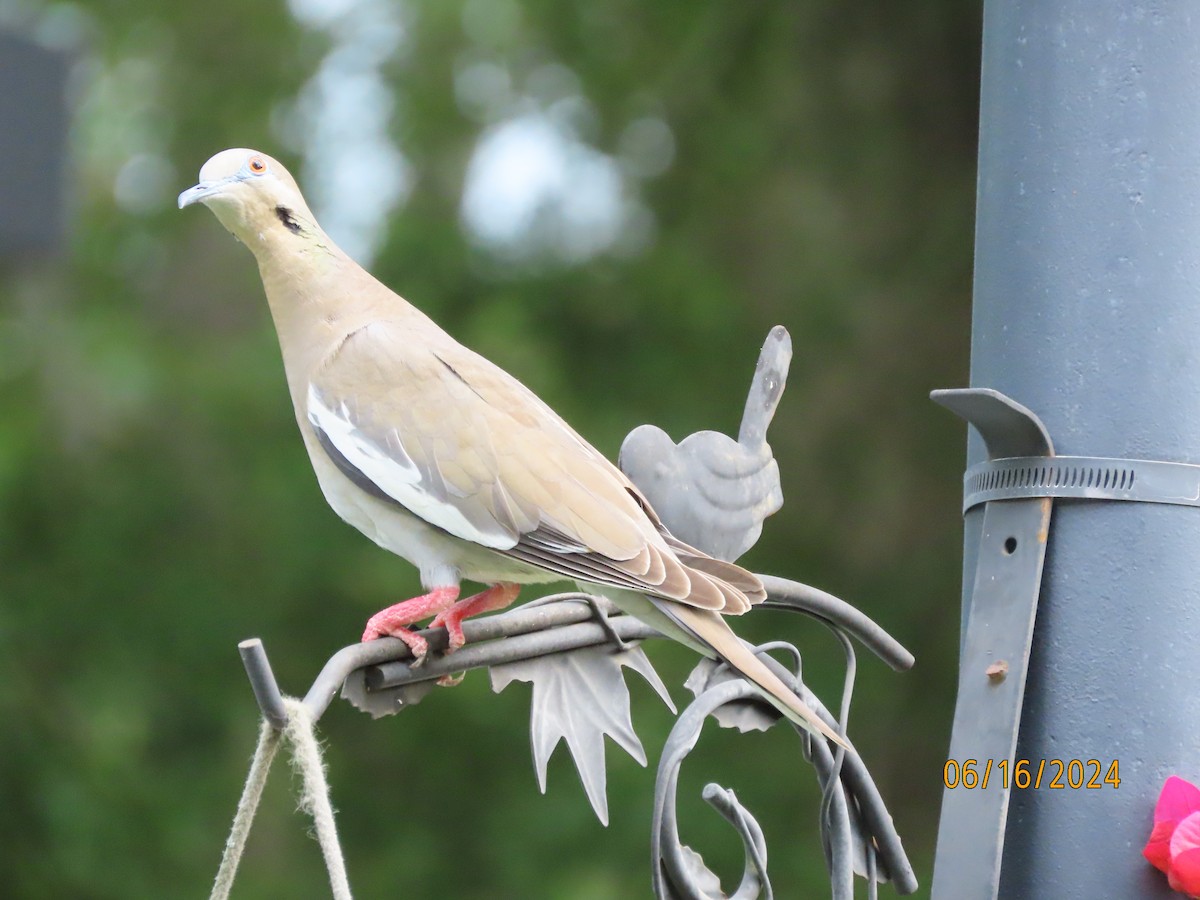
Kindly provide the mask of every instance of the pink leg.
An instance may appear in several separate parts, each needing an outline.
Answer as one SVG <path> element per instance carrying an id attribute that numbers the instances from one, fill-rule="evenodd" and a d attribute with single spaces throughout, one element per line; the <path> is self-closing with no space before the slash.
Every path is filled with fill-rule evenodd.
<path id="1" fill-rule="evenodd" d="M 428 649 L 426 641 L 405 626 L 442 612 L 453 606 L 460 592 L 459 586 L 434 587 L 429 593 L 393 605 L 377 613 L 369 619 L 362 638 L 364 642 L 383 636 L 394 636 L 404 641 L 418 660 L 424 657 Z"/>
<path id="2" fill-rule="evenodd" d="M 508 606 L 517 598 L 520 588 L 517 584 L 501 582 L 474 596 L 461 600 L 438 613 L 430 627 L 445 626 L 449 635 L 449 650 L 453 651 L 463 646 L 465 642 L 461 624 L 464 619 L 477 614 L 502 608 Z"/>

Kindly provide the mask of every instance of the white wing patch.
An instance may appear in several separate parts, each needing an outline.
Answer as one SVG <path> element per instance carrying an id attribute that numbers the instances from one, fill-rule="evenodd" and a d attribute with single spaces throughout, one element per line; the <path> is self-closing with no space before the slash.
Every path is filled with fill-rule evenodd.
<path id="1" fill-rule="evenodd" d="M 492 529 L 482 529 L 472 522 L 454 505 L 432 494 L 424 488 L 422 472 L 404 449 L 398 433 L 390 431 L 386 449 L 382 448 L 355 426 L 344 403 L 335 412 L 323 401 L 315 386 L 310 384 L 307 399 L 308 419 L 349 463 L 381 491 L 413 514 L 461 539 L 495 549 L 506 550 L 517 545 L 517 536 L 509 533 L 498 522 Z"/>

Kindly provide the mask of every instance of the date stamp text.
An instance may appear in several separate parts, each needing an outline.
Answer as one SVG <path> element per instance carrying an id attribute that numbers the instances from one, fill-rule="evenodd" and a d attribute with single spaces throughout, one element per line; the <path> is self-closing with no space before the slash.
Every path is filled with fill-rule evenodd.
<path id="1" fill-rule="evenodd" d="M 949 759 L 943 767 L 943 780 L 945 789 L 986 789 L 990 786 L 1020 789 L 1089 790 L 1116 789 L 1120 787 L 1119 760 L 1105 762 L 1097 759 L 983 760 L 969 758 L 962 760 Z"/>

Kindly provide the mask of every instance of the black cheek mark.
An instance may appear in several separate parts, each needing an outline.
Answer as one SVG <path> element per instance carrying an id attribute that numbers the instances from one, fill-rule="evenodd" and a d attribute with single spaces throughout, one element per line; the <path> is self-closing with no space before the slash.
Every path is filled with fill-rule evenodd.
<path id="1" fill-rule="evenodd" d="M 292 211 L 284 206 L 280 205 L 275 208 L 276 215 L 282 224 L 293 234 L 298 234 L 302 230 L 300 225 L 293 217 Z"/>

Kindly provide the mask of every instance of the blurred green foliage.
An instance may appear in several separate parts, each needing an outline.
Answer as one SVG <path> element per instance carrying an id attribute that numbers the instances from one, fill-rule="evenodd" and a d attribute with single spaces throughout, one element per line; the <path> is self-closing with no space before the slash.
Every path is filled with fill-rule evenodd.
<path id="1" fill-rule="evenodd" d="M 677 438 L 706 427 L 734 432 L 758 348 L 771 325 L 784 323 L 796 344 L 791 377 L 770 436 L 783 476 L 786 502 L 746 561 L 753 568 L 819 585 L 861 607 L 917 654 L 917 668 L 901 675 L 863 658 L 850 730 L 890 806 L 925 887 L 928 883 L 952 706 L 958 622 L 962 426 L 926 400 L 930 388 L 966 384 L 980 10 L 942 0 L 760 3 L 530 0 L 511 6 L 486 53 L 516 75 L 551 60 L 573 71 L 593 113 L 590 143 L 612 154 L 628 121 L 650 113 L 669 124 L 676 149 L 669 169 L 638 184 L 656 225 L 638 253 L 605 254 L 577 265 L 505 262 L 465 236 L 457 210 L 466 166 L 483 127 L 455 100 L 455 68 L 473 47 L 460 1 L 404 3 L 405 47 L 382 70 L 396 105 L 390 134 L 413 168 L 412 195 L 392 216 L 372 270 L 467 343 L 516 373 L 608 454 L 637 423 L 656 422 Z M 204 211 L 177 212 L 172 201 L 212 152 L 251 145 L 296 162 L 276 123 L 330 48 L 330 32 L 300 25 L 283 4 L 122 2 L 0 4 L 9 27 L 32 34 L 78 34 L 70 200 L 74 220 L 68 252 L 53 260 L 2 262 L 0 304 L 0 883 L 11 898 L 156 898 L 207 894 L 256 734 L 256 711 L 234 647 L 245 636 L 263 636 L 284 689 L 301 694 L 330 653 L 356 639 L 368 614 L 417 590 L 412 570 L 341 523 L 324 505 L 298 437 L 253 259 Z M 610 753 L 610 828 L 597 825 L 564 752 L 552 760 L 548 796 L 538 794 L 528 753 L 527 688 L 494 695 L 478 674 L 399 717 L 374 722 L 338 703 L 321 722 L 352 885 L 360 897 L 607 898 L 649 895 L 649 816 L 654 772 Z M 732 882 L 741 858 L 733 834 L 697 797 L 706 779 L 733 787 L 765 827 L 779 896 L 821 895 L 826 890 L 811 777 L 789 734 L 730 735 L 711 730 L 685 769 L 684 834 Z M 234 896 L 323 897 L 324 870 L 282 765 L 269 786 Z M 733 623 L 746 638 L 790 638 L 806 651 L 805 677 L 830 702 L 841 686 L 842 652 L 818 627 L 772 612 Z M 130 153 L 148 150 L 167 162 L 171 191 L 138 204 L 118 203 L 113 184 Z M 672 721 L 649 690 L 633 679 L 635 722 L 653 761 Z M 648 652 L 675 692 L 693 661 L 684 649 L 655 643 Z"/>

